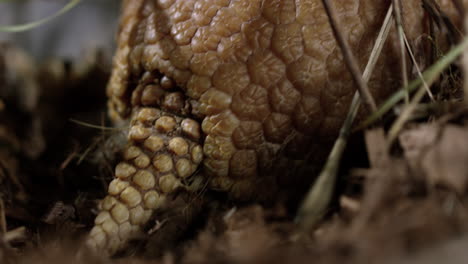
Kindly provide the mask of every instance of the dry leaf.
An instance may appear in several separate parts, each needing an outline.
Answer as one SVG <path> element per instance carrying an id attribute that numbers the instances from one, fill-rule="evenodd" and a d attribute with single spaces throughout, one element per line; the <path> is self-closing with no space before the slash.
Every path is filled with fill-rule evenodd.
<path id="1" fill-rule="evenodd" d="M 425 175 L 428 184 L 432 186 L 439 185 L 448 187 L 459 193 L 465 192 L 468 181 L 468 128 L 452 125 L 447 125 L 440 128 L 434 125 L 425 125 L 417 128 L 403 132 L 400 138 L 400 142 L 405 152 L 405 157 L 413 170 L 421 172 Z"/>

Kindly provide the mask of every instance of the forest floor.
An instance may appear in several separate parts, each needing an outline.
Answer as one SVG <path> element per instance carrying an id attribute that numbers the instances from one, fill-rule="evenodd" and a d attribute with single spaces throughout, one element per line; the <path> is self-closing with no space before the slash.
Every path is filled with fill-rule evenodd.
<path id="1" fill-rule="evenodd" d="M 393 142 L 389 144 L 387 135 L 392 123 L 403 110 L 402 105 L 394 107 L 386 116 L 383 128 L 367 128 L 356 131 L 341 163 L 338 186 L 330 209 L 324 220 L 310 232 L 300 231 L 294 222 L 295 213 L 281 204 L 266 208 L 258 204 L 235 204 L 216 194 L 207 193 L 202 197 L 181 195 L 175 198 L 170 209 L 166 208 L 147 230 L 149 239 L 132 245 L 121 257 L 111 259 L 90 255 L 80 249 L 83 237 L 92 225 L 98 200 L 104 196 L 107 184 L 112 177 L 117 151 L 124 142 L 125 131 L 112 128 L 106 117 L 105 87 L 110 71 L 110 59 L 97 50 L 78 63 L 53 59 L 38 65 L 24 52 L 12 45 L 0 44 L 0 263 L 61 263 L 68 261 L 75 263 L 328 263 L 465 263 L 468 259 L 468 111 L 463 99 L 462 63 L 457 63 L 446 69 L 433 85 L 435 101 L 424 98 L 415 108 Z"/>

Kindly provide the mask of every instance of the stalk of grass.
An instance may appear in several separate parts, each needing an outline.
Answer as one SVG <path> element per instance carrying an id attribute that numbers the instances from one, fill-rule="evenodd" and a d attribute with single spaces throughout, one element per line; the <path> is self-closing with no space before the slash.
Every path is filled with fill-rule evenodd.
<path id="1" fill-rule="evenodd" d="M 333 147 L 328 157 L 324 167 L 312 187 L 307 194 L 302 203 L 297 213 L 295 221 L 303 231 L 307 231 L 321 220 L 326 213 L 331 200 L 336 181 L 339 164 L 348 139 L 351 128 L 361 103 L 360 93 L 356 91 L 346 118 L 340 132 L 339 136 L 335 142 Z M 392 4 L 388 10 L 387 14 L 380 31 L 363 74 L 362 78 L 364 82 L 368 82 L 386 40 L 390 31 L 391 25 L 393 23 L 392 12 Z"/>
<path id="2" fill-rule="evenodd" d="M 390 147 L 391 146 L 406 122 L 410 117 L 412 112 L 415 110 L 419 102 L 423 97 L 425 93 L 425 91 L 424 86 L 420 86 L 419 90 L 416 93 L 411 100 L 410 104 L 405 105 L 405 107 L 402 112 L 398 117 L 397 119 L 392 125 L 388 133 L 387 142 L 388 147 Z M 430 86 L 433 83 L 429 83 Z"/>
<path id="3" fill-rule="evenodd" d="M 403 33 L 403 36 L 405 44 L 409 54 L 414 66 L 415 66 L 418 76 L 422 79 L 423 85 L 428 95 L 432 101 L 435 101 L 435 99 L 430 89 L 428 84 L 425 82 L 420 69 L 413 52 L 412 53 L 411 47 L 408 41 L 405 33 Z M 408 84 L 409 83 L 404 84 L 407 86 Z"/>
<path id="4" fill-rule="evenodd" d="M 392 0 L 393 6 L 393 12 L 395 19 L 395 24 L 397 29 L 399 41 L 399 45 L 401 60 L 401 72 L 404 86 L 406 87 L 408 83 L 407 68 L 406 55 L 405 50 L 405 46 L 403 36 L 405 35 L 402 23 L 401 12 L 400 1 L 398 0 Z M 409 92 L 407 91 L 405 95 L 405 102 L 409 104 Z"/>
<path id="5" fill-rule="evenodd" d="M 0 32 L 4 32 L 13 33 L 26 31 L 40 26 L 62 15 L 70 10 L 74 7 L 79 3 L 82 1 L 80 0 L 71 0 L 70 2 L 57 12 L 47 17 L 33 22 L 22 24 L 15 25 L 1 26 L 0 24 Z M 4 0 L 0 0 L 0 2 L 7 2 Z"/>
<path id="6" fill-rule="evenodd" d="M 378 110 L 370 115 L 357 129 L 362 129 L 369 126 L 379 119 L 405 97 L 405 94 L 407 90 L 411 92 L 415 91 L 424 81 L 429 84 L 434 82 L 440 75 L 442 71 L 455 61 L 468 47 L 468 37 L 465 37 L 461 43 L 456 46 L 449 52 L 430 67 L 422 74 L 422 78 L 415 79 L 409 83 L 407 87 L 403 87 L 386 100 Z"/>
<path id="7" fill-rule="evenodd" d="M 371 94 L 366 82 L 362 78 L 362 74 L 360 70 L 356 59 L 354 55 L 351 51 L 349 44 L 346 40 L 345 34 L 343 34 L 338 18 L 337 13 L 333 4 L 330 0 L 322 0 L 323 5 L 326 13 L 335 39 L 342 52 L 343 58 L 346 66 L 351 74 L 353 80 L 356 85 L 365 105 L 370 112 L 376 111 L 377 107 L 374 99 Z"/>
<path id="8" fill-rule="evenodd" d="M 96 125 L 85 122 L 71 118 L 68 120 L 79 125 L 86 127 L 103 130 L 117 131 L 121 131 L 125 128 L 113 127 L 108 127 L 101 125 Z"/>

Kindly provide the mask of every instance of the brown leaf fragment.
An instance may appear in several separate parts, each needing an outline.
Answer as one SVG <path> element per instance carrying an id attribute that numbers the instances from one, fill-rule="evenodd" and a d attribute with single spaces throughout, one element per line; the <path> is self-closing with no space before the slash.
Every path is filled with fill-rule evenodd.
<path id="1" fill-rule="evenodd" d="M 421 172 L 426 178 L 427 183 L 431 186 L 441 185 L 449 188 L 459 193 L 465 193 L 468 182 L 468 128 L 454 125 L 447 125 L 440 128 L 434 125 L 425 125 L 411 130 L 405 131 L 400 137 L 400 142 L 405 152 L 405 156 L 411 168 L 416 172 Z"/>
<path id="2" fill-rule="evenodd" d="M 400 134 L 399 139 L 401 145 L 404 150 L 404 156 L 406 160 L 409 164 L 412 169 L 416 170 L 420 170 L 420 164 L 421 158 L 434 143 L 436 141 L 440 128 L 435 125 L 423 125 L 412 129 L 406 130 Z"/>
<path id="3" fill-rule="evenodd" d="M 381 128 L 377 128 L 375 129 L 366 131 L 365 136 L 366 146 L 371 167 L 377 167 L 383 163 L 383 162 L 388 161 L 388 157 L 386 147 L 387 143 L 386 142 L 384 130 Z"/>
<path id="4" fill-rule="evenodd" d="M 340 206 L 345 212 L 351 215 L 357 214 L 359 211 L 361 207 L 361 205 L 360 201 L 350 197 L 343 195 L 342 195 L 339 200 Z"/>

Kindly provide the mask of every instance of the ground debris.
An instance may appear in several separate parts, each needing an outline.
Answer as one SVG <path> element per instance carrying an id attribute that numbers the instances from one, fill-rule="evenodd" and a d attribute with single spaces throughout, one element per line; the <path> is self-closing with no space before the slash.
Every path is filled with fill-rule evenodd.
<path id="1" fill-rule="evenodd" d="M 444 186 L 453 190 L 460 194 L 465 193 L 467 188 L 468 180 L 468 127 L 448 124 L 443 126 L 432 124 L 425 124 L 412 129 L 404 131 L 400 136 L 400 143 L 404 150 L 404 155 L 412 170 L 417 174 L 425 175 L 427 182 L 430 186 Z"/>

